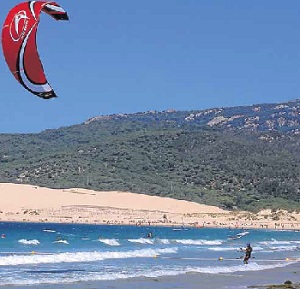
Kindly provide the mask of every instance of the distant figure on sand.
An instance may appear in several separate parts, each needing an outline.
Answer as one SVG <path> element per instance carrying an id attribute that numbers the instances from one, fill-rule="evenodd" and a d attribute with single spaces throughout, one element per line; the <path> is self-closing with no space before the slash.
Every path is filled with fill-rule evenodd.
<path id="1" fill-rule="evenodd" d="M 248 264 L 248 260 L 251 258 L 252 248 L 250 244 L 251 243 L 247 243 L 246 248 L 244 250 L 241 248 L 245 253 L 244 260 L 244 264 Z"/>

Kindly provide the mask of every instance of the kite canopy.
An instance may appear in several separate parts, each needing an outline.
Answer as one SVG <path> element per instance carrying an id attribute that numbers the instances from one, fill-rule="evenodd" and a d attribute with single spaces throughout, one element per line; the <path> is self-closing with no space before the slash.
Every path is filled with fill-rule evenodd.
<path id="1" fill-rule="evenodd" d="M 44 73 L 44 70 L 38 54 L 36 42 L 36 35 L 40 18 L 40 13 L 43 11 L 52 17 L 57 20 L 67 20 L 69 19 L 66 11 L 55 2 L 33 1 L 21 3 L 12 8 L 8 14 L 3 26 L 2 33 L 2 46 L 5 59 L 10 70 L 21 85 L 32 93 L 44 99 L 48 99 L 57 96 L 48 82 Z"/>

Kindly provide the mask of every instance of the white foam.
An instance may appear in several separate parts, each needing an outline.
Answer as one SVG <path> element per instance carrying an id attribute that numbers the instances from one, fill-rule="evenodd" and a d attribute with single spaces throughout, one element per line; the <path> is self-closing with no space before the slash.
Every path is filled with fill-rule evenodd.
<path id="1" fill-rule="evenodd" d="M 49 229 L 44 229 L 43 231 L 45 232 L 54 233 L 57 231 Z"/>
<path id="2" fill-rule="evenodd" d="M 253 247 L 253 251 L 262 251 L 265 249 L 263 247 L 255 246 Z"/>
<path id="3" fill-rule="evenodd" d="M 250 233 L 248 231 L 244 231 L 246 232 L 242 232 L 235 235 L 238 236 L 242 237 Z"/>
<path id="4" fill-rule="evenodd" d="M 53 242 L 54 243 L 59 243 L 68 244 L 70 243 L 66 240 L 58 240 Z"/>
<path id="5" fill-rule="evenodd" d="M 170 244 L 170 241 L 167 239 L 157 239 L 158 242 L 162 244 L 167 244 L 165 245 Z"/>
<path id="6" fill-rule="evenodd" d="M 140 238 L 138 239 L 128 239 L 128 241 L 132 243 L 147 244 L 152 244 L 154 243 L 153 239 L 144 238 Z"/>
<path id="7" fill-rule="evenodd" d="M 21 239 L 17 241 L 20 243 L 26 245 L 38 245 L 41 243 L 37 240 L 35 239 L 29 240 L 25 239 Z"/>
<path id="8" fill-rule="evenodd" d="M 294 251 L 298 250 L 298 247 L 294 245 L 295 246 L 275 246 L 269 248 L 273 251 Z"/>
<path id="9" fill-rule="evenodd" d="M 114 239 L 105 239 L 99 238 L 98 241 L 107 245 L 114 246 L 120 246 L 120 242 L 119 244 L 118 240 Z"/>
<path id="10" fill-rule="evenodd" d="M 208 250 L 215 251 L 233 251 L 242 252 L 241 248 L 239 247 L 222 247 L 218 246 L 220 247 L 211 247 L 207 248 Z M 261 247 L 256 246 L 258 247 L 253 247 L 253 251 L 261 251 L 265 249 Z"/>
<path id="11" fill-rule="evenodd" d="M 152 257 L 163 254 L 173 253 L 177 253 L 177 248 L 167 248 L 165 249 L 151 249 L 135 250 L 124 252 L 113 251 L 111 252 L 81 252 L 65 253 L 61 253 L 49 255 L 20 255 L 6 256 L 0 257 L 0 266 L 11 266 L 29 264 L 43 264 L 48 263 L 52 264 L 61 263 L 86 262 L 91 262 L 103 260 L 108 259 L 135 258 L 146 257 Z"/>
<path id="12" fill-rule="evenodd" d="M 222 243 L 222 241 L 220 240 L 204 240 L 198 239 L 200 240 L 186 239 L 176 239 L 175 242 L 178 243 L 186 245 L 221 245 Z"/>
<path id="13" fill-rule="evenodd" d="M 262 265 L 252 262 L 247 265 L 221 266 L 207 266 L 205 267 L 181 266 L 170 268 L 163 267 L 154 269 L 153 268 L 137 270 L 133 272 L 129 272 L 125 267 L 124 270 L 116 272 L 95 272 L 87 274 L 77 274 L 58 276 L 56 278 L 44 276 L 41 278 L 21 279 L 3 278 L 0 281 L 0 285 L 27 285 L 50 284 L 62 284 L 80 282 L 95 281 L 112 280 L 144 277 L 155 278 L 165 276 L 174 276 L 189 273 L 226 274 L 230 274 L 235 272 L 252 271 L 259 271 L 279 267 L 283 267 L 287 265 L 286 263 L 281 263 L 270 265 Z"/>
<path id="14" fill-rule="evenodd" d="M 239 272 L 248 271 L 258 271 L 270 269 L 287 266 L 289 264 L 286 262 L 281 262 L 265 265 L 267 264 L 258 264 L 254 262 L 250 261 L 252 262 L 246 265 L 243 265 L 245 264 L 230 266 L 215 266 L 217 267 L 212 266 L 193 268 L 191 267 L 189 272 L 206 273 L 212 274 L 229 273 Z M 241 262 L 239 259 L 237 262 Z"/>
<path id="15" fill-rule="evenodd" d="M 267 241 L 259 242 L 260 244 L 268 246 L 271 245 L 287 245 L 291 244 L 291 241 L 279 241 L 272 239 L 272 241 Z"/>

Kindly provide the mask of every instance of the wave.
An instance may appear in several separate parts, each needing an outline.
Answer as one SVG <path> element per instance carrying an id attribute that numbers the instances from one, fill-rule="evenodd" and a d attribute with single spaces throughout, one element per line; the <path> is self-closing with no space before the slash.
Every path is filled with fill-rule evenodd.
<path id="1" fill-rule="evenodd" d="M 157 242 L 163 244 L 167 245 L 171 243 L 170 240 L 166 239 L 157 239 Z"/>
<path id="2" fill-rule="evenodd" d="M 140 238 L 138 239 L 128 239 L 128 241 L 132 243 L 147 244 L 151 244 L 158 243 L 167 245 L 170 244 L 174 243 L 186 245 L 204 245 L 202 246 L 208 245 L 212 245 L 210 246 L 216 245 L 220 245 L 224 242 L 220 240 L 206 240 L 198 239 L 200 240 L 186 239 L 162 239 L 156 238 L 152 239 L 144 238 Z"/>
<path id="3" fill-rule="evenodd" d="M 163 254 L 177 253 L 177 248 L 168 248 L 166 249 L 151 249 L 135 250 L 124 252 L 113 251 L 111 252 L 85 252 L 63 253 L 43 255 L 16 255 L 0 257 L 0 266 L 10 266 L 30 264 L 42 264 L 49 263 L 49 264 L 81 262 L 92 262 L 99 261 L 107 259 L 119 259 L 130 258 L 153 257 Z"/>
<path id="4" fill-rule="evenodd" d="M 244 231 L 246 232 L 242 232 L 235 235 L 241 237 L 242 237 L 250 233 L 248 231 Z"/>
<path id="5" fill-rule="evenodd" d="M 153 244 L 154 242 L 154 240 L 153 239 L 145 238 L 141 238 L 137 239 L 128 239 L 128 241 L 132 243 L 147 244 Z"/>
<path id="6" fill-rule="evenodd" d="M 283 240 L 279 240 L 273 239 L 270 241 L 263 241 L 258 243 L 265 246 L 266 246 L 268 251 L 266 252 L 277 251 L 295 251 L 300 250 L 300 245 L 299 247 L 300 241 L 296 241 L 292 240 L 291 241 Z"/>
<path id="7" fill-rule="evenodd" d="M 222 247 L 218 246 L 220 247 L 211 247 L 207 248 L 208 250 L 215 251 L 235 251 L 240 252 L 242 251 L 240 247 Z M 265 249 L 261 247 L 253 247 L 253 251 L 255 252 L 258 251 L 262 251 Z"/>
<path id="8" fill-rule="evenodd" d="M 277 245 L 287 245 L 296 244 L 300 244 L 300 241 L 294 240 L 287 241 L 283 240 L 279 241 L 274 239 L 271 240 L 273 241 L 266 241 L 260 242 L 258 243 L 266 246 Z"/>
<path id="9" fill-rule="evenodd" d="M 219 240 L 206 240 L 198 239 L 200 240 L 186 239 L 175 239 L 177 240 L 173 240 L 177 243 L 187 245 L 220 245 L 224 242 L 223 241 Z"/>
<path id="10" fill-rule="evenodd" d="M 282 252 L 287 251 L 296 251 L 300 250 L 300 247 L 296 246 L 272 246 L 274 247 L 269 247 L 270 250 L 274 251 L 278 251 Z"/>
<path id="11" fill-rule="evenodd" d="M 52 242 L 55 243 L 60 243 L 67 244 L 68 246 L 69 242 L 66 240 L 59 240 Z"/>
<path id="12" fill-rule="evenodd" d="M 267 241 L 259 242 L 259 244 L 266 245 L 266 246 L 273 245 L 287 245 L 291 244 L 291 241 L 278 241 L 273 239 L 272 241 Z"/>
<path id="13" fill-rule="evenodd" d="M 247 264 L 246 269 L 244 264 L 240 265 L 226 266 L 211 266 L 194 268 L 190 268 L 189 272 L 202 273 L 216 274 L 225 273 L 230 273 L 248 271 L 258 271 L 277 268 L 280 267 L 284 267 L 292 263 L 290 262 L 288 263 L 284 261 L 276 263 L 270 264 L 258 264 L 255 262 L 251 261 L 251 263 Z"/>
<path id="14" fill-rule="evenodd" d="M 103 239 L 99 238 L 98 241 L 107 245 L 114 246 L 120 246 L 120 242 L 119 244 L 118 240 L 114 239 Z"/>
<path id="15" fill-rule="evenodd" d="M 196 266 L 184 266 L 170 267 L 162 266 L 154 268 L 136 270 L 133 272 L 125 268 L 124 270 L 116 272 L 107 272 L 103 271 L 99 275 L 99 271 L 86 273 L 87 272 L 80 272 L 80 270 L 72 272 L 68 272 L 68 275 L 59 275 L 54 278 L 52 274 L 50 278 L 44 275 L 41 277 L 28 279 L 8 278 L 3 277 L 0 281 L 0 285 L 27 285 L 50 284 L 62 284 L 80 282 L 102 281 L 137 278 L 156 278 L 166 276 L 173 276 L 190 273 L 222 274 L 247 271 L 259 271 L 281 267 L 284 267 L 288 265 L 287 263 L 279 263 L 268 265 L 263 265 L 252 262 L 245 267 L 245 265 L 221 266 L 206 266 L 202 267 Z"/>
<path id="16" fill-rule="evenodd" d="M 43 232 L 55 233 L 57 231 L 49 229 L 44 229 Z"/>
<path id="17" fill-rule="evenodd" d="M 40 243 L 38 240 L 34 239 L 30 240 L 26 239 L 21 239 L 17 241 L 20 243 L 26 245 L 39 245 Z"/>

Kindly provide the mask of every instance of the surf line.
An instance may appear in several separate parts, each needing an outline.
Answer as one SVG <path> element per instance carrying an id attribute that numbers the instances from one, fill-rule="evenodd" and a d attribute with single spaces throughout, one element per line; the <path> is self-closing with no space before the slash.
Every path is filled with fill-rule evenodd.
<path id="1" fill-rule="evenodd" d="M 0 255 L 54 255 L 55 253 L 40 252 L 32 251 L 30 252 L 0 252 Z"/>
<path id="2" fill-rule="evenodd" d="M 241 257 L 233 258 L 225 258 L 221 257 L 217 258 L 206 258 L 188 257 L 167 257 L 159 256 L 155 255 L 154 258 L 165 259 L 184 260 L 190 260 L 209 261 L 235 261 L 243 259 Z M 299 262 L 300 260 L 300 258 L 288 258 L 288 257 L 284 259 L 257 259 L 255 258 L 254 262 L 280 262 L 284 261 L 289 262 Z"/>

